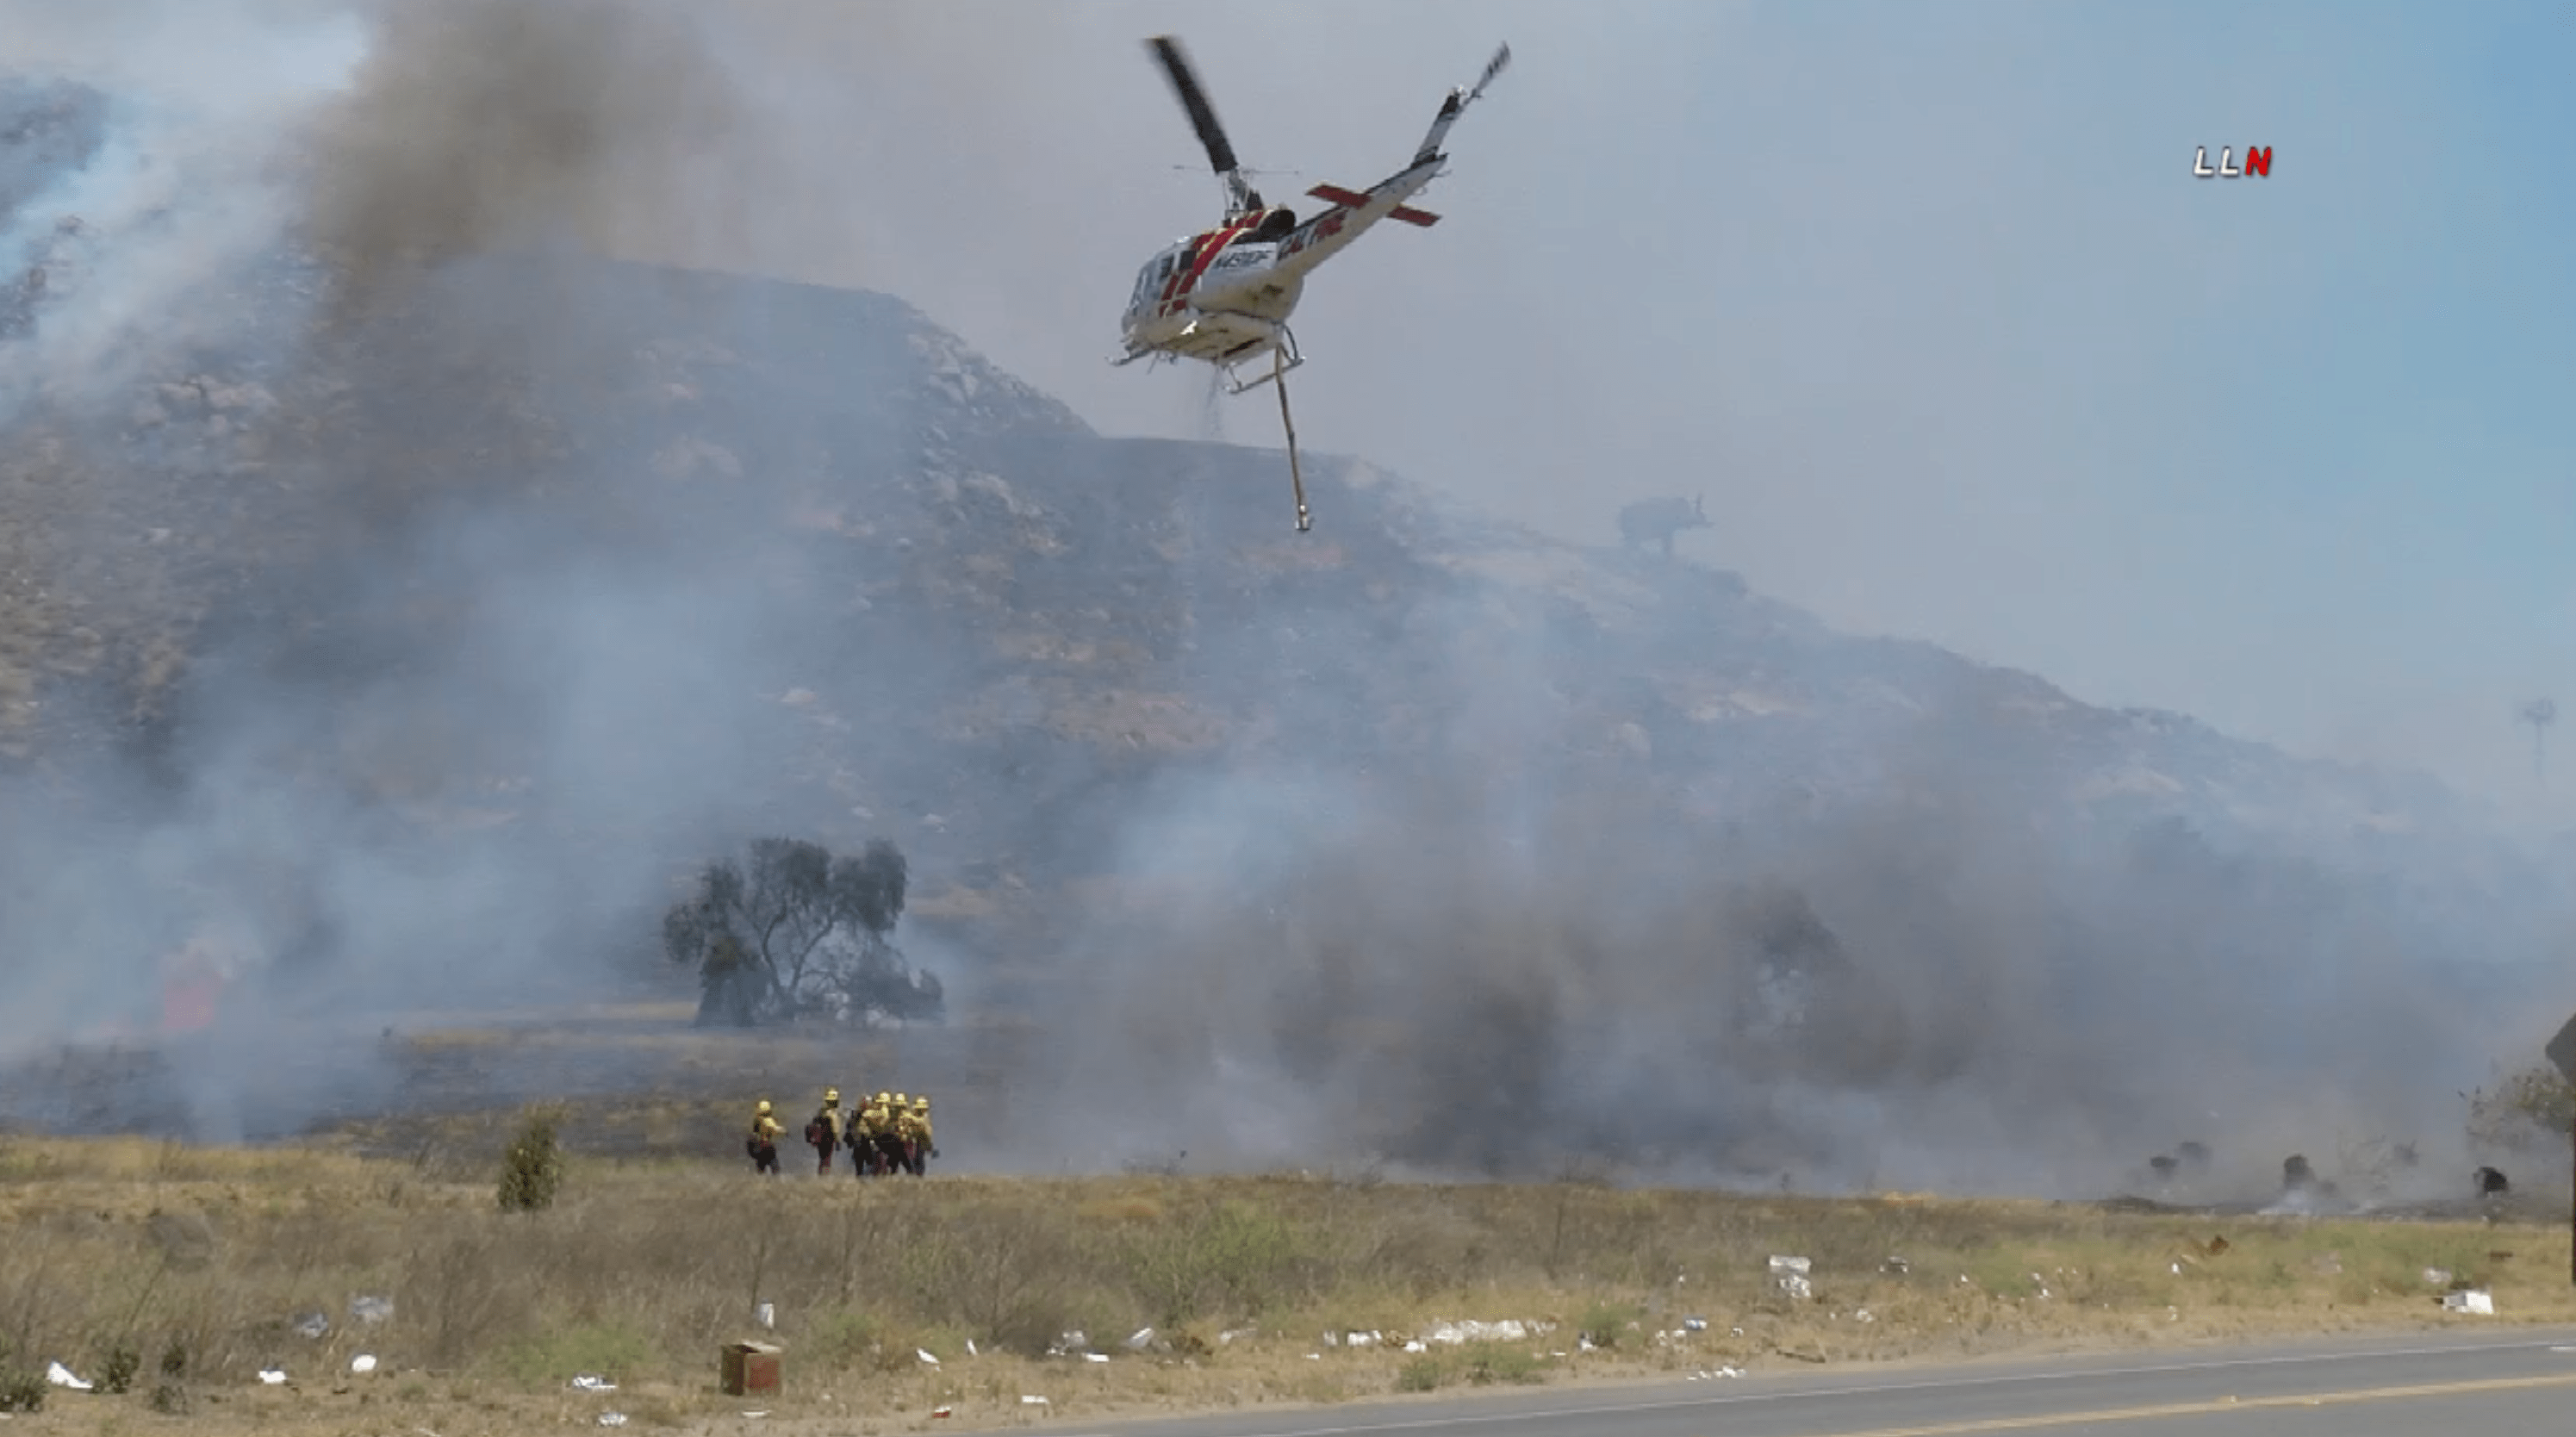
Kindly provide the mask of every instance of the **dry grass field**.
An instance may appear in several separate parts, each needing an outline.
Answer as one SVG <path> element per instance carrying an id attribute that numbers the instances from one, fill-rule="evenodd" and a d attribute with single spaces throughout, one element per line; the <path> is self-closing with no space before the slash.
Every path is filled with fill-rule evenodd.
<path id="1" fill-rule="evenodd" d="M 764 1410 L 768 1429 L 895 1432 L 1515 1384 L 2099 1346 L 2174 1344 L 2366 1327 L 2576 1320 L 2564 1222 L 2537 1210 L 2444 1222 L 2213 1217 L 2030 1202 L 1765 1197 L 1568 1184 L 1428 1186 L 1324 1178 L 824 1181 L 796 1162 L 775 1182 L 717 1162 L 570 1157 L 556 1204 L 533 1214 L 499 1210 L 497 1138 L 481 1165 L 361 1156 L 345 1146 L 226 1151 L 134 1140 L 0 1139 L 0 1365 L 19 1384 L 59 1360 L 100 1391 L 51 1390 L 15 1431 L 389 1432 L 464 1437 L 625 1413 L 629 1427 L 686 1430 Z M 784 1345 L 785 1391 L 748 1401 L 715 1390 L 720 1344 L 763 1335 Z M 2470 1282 L 2493 1290 L 2495 1317 L 2444 1313 L 2441 1288 Z M 1785 1291 L 1770 1269 L 1773 1255 L 1809 1258 L 1809 1292 Z M 1523 1329 L 1463 1342 L 1442 1324 L 1505 1321 Z M 1098 1354 L 1049 1354 L 1077 1329 Z M 616 1383 L 613 1393 L 574 1388 L 586 1373 Z M 774 1331 L 753 1325 L 758 1303 L 773 1305 Z"/>

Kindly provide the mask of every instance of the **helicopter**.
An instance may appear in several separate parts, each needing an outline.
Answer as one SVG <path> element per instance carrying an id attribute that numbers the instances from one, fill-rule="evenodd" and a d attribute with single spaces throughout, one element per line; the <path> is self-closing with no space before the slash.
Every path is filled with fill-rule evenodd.
<path id="1" fill-rule="evenodd" d="M 1122 322 L 1125 353 L 1111 364 L 1199 360 L 1219 368 L 1232 395 L 1266 383 L 1276 386 L 1287 444 L 1298 533 L 1311 528 L 1284 375 L 1304 362 L 1288 323 L 1309 273 L 1384 218 L 1428 228 L 1440 217 L 1406 203 L 1446 169 L 1441 145 L 1458 116 L 1483 93 L 1510 61 L 1509 45 L 1499 46 L 1474 87 L 1452 87 L 1407 166 L 1363 192 L 1321 183 L 1306 192 L 1329 206 L 1301 222 L 1288 206 L 1269 206 L 1251 186 L 1177 38 L 1161 35 L 1146 42 L 1168 77 L 1224 189 L 1226 209 L 1220 225 L 1171 243 L 1142 267 Z M 1267 357 L 1268 371 L 1245 380 L 1242 367 Z"/>

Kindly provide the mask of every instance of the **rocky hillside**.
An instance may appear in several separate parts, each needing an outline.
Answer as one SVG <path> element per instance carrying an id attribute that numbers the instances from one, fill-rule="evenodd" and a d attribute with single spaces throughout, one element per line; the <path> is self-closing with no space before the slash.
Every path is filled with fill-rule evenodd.
<path id="1" fill-rule="evenodd" d="M 915 930 L 973 1007 L 1085 985 L 1120 997 L 1075 1024 L 1109 1041 L 1054 1056 L 1056 1077 L 1177 1084 L 1261 1058 L 1294 1081 L 1197 1084 L 1197 1118 L 1235 1135 L 1262 1130 L 1281 1086 L 1366 1106 L 1385 1150 L 1494 1166 L 1557 1092 L 1622 1105 L 1620 1142 L 1709 1160 L 1747 1133 L 1818 1162 L 1859 1122 L 1831 1094 L 1928 1094 L 1938 1110 L 1870 1109 L 1890 1133 L 1955 1120 L 1985 1143 L 2002 1108 L 2098 1139 L 2261 1087 L 2332 1070 L 2339 1099 L 2447 1092 L 2488 1017 L 2462 1016 L 2425 1059 L 2426 983 L 2453 997 L 2544 955 L 2556 931 L 2555 883 L 2428 783 L 2299 760 L 2161 712 L 2107 711 L 1925 644 L 1842 635 L 1701 565 L 1491 524 L 1349 457 L 1310 465 L 1315 531 L 1294 534 L 1277 451 L 1103 436 L 895 298 L 534 252 L 470 259 L 354 289 L 335 256 L 287 242 L 210 278 L 107 365 L 65 357 L 132 278 L 131 234 L 58 212 L 26 167 L 77 168 L 95 138 L 60 97 L 0 177 L 17 279 L 0 311 L 0 959 L 23 994 L 9 1037 L 54 1030 L 175 943 L 212 930 L 256 963 L 293 964 L 296 993 L 458 999 L 595 976 L 565 953 L 651 961 L 653 920 L 684 865 L 754 833 L 897 839 L 914 861 Z"/>

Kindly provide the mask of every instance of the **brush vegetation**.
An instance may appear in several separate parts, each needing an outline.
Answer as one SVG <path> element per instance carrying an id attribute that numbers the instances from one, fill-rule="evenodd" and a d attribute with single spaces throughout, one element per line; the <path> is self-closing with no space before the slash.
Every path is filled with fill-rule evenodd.
<path id="1" fill-rule="evenodd" d="M 1023 1395 L 1048 1397 L 1050 1415 L 1200 1408 L 1787 1364 L 1933 1357 L 2048 1346 L 2167 1344 L 2347 1328 L 2576 1319 L 2565 1229 L 2543 1220 L 2386 1221 L 2194 1216 L 2037 1202 L 1803 1198 L 1616 1189 L 1595 1183 L 1428 1186 L 1333 1178 L 762 1180 L 727 1165 L 564 1157 L 552 1205 L 506 1212 L 492 1198 L 496 1150 L 479 1179 L 331 1149 L 218 1150 L 132 1140 L 15 1140 L 0 1149 L 0 1394 L 61 1360 L 102 1390 L 48 1393 L 48 1421 L 122 1423 L 128 1407 L 186 1416 L 199 1429 L 345 1430 L 357 1413 L 445 1432 L 478 1422 L 548 1423 L 616 1409 L 641 1426 L 684 1424 L 743 1406 L 714 1392 L 720 1343 L 765 1335 L 785 1344 L 786 1393 L 759 1402 L 779 1419 L 901 1430 L 947 1405 L 949 1427 L 1020 1421 Z M 2442 1289 L 2491 1287 L 2498 1318 L 2443 1314 Z M 1509 1321 L 1522 1334 L 1441 1343 L 1441 1323 Z M 1773 1254 L 1810 1258 L 1809 1292 L 1785 1292 L 1768 1267 Z M 1072 1331 L 1111 1360 L 1057 1354 Z M 572 1389 L 583 1373 L 618 1383 L 613 1395 Z M 751 1324 L 759 1303 L 774 1305 L 774 1333 Z M 287 1386 L 260 1385 L 260 1368 L 285 1369 Z"/>

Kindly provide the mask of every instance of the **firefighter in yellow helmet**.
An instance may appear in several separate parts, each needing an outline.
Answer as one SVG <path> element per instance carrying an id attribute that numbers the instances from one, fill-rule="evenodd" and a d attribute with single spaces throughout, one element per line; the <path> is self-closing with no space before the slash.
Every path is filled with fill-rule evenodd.
<path id="1" fill-rule="evenodd" d="M 772 1103 L 765 1098 L 758 1101 L 746 1141 L 746 1151 L 754 1163 L 756 1172 L 772 1176 L 778 1173 L 776 1141 L 785 1132 L 774 1116 Z"/>
<path id="2" fill-rule="evenodd" d="M 852 1138 L 853 1157 L 863 1175 L 874 1175 L 883 1172 L 882 1140 L 888 1121 L 888 1110 L 891 1104 L 891 1093 L 880 1091 L 867 1101 L 859 1112 L 857 1129 Z"/>
<path id="3" fill-rule="evenodd" d="M 904 1117 L 910 1107 L 907 1095 L 899 1091 L 884 1095 L 876 1141 L 881 1157 L 878 1171 L 888 1174 L 908 1171 L 909 1161 L 904 1142 Z"/>
<path id="4" fill-rule="evenodd" d="M 914 1095 L 911 1106 L 906 1115 L 909 1125 L 908 1141 L 911 1160 L 910 1170 L 915 1177 L 925 1175 L 927 1158 L 937 1156 L 930 1109 L 930 1098 L 926 1095 Z"/>
<path id="5" fill-rule="evenodd" d="M 804 1135 L 807 1143 L 818 1151 L 818 1175 L 829 1175 L 834 1152 L 843 1142 L 843 1131 L 839 1089 L 829 1086 L 824 1092 L 821 1106 L 807 1124 Z"/>

